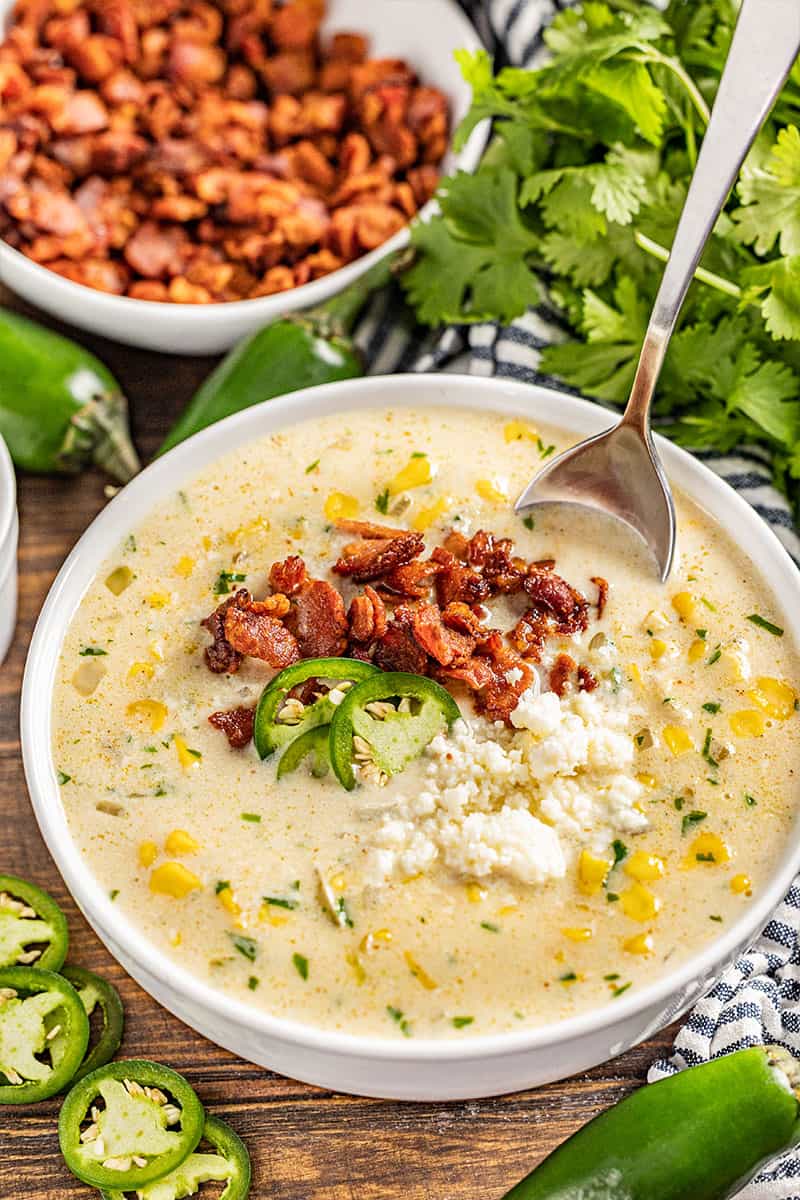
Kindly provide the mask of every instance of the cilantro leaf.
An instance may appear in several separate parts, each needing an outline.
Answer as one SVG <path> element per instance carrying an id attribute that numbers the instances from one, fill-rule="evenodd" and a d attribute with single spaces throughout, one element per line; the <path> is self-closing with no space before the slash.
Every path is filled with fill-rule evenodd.
<path id="1" fill-rule="evenodd" d="M 782 254 L 789 256 L 800 254 L 800 133 L 795 125 L 790 125 L 778 132 L 777 141 L 767 150 L 763 139 L 759 139 L 745 162 L 738 187 L 738 193 L 743 205 L 734 211 L 732 216 L 738 227 L 738 235 L 745 244 L 753 244 L 756 252 L 761 255 L 768 254 L 777 240 Z"/>

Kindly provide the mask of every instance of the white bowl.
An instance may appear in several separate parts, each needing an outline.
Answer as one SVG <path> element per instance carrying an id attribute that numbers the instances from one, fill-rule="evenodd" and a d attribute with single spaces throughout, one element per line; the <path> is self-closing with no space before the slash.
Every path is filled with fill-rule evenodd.
<path id="1" fill-rule="evenodd" d="M 0 435 L 0 664 L 2 664 L 12 640 L 16 622 L 17 596 L 17 560 L 18 522 L 16 506 L 16 483 L 13 465 L 5 443 Z"/>
<path id="2" fill-rule="evenodd" d="M 322 303 L 359 277 L 380 258 L 407 245 L 409 235 L 406 227 L 369 254 L 322 278 L 287 292 L 255 299 L 198 306 L 150 302 L 106 294 L 73 282 L 35 263 L 0 239 L 0 281 L 33 305 L 70 324 L 127 344 L 170 353 L 207 355 L 224 351 L 246 334 L 268 324 L 288 312 Z M 453 57 L 455 49 L 479 49 L 480 40 L 455 0 L 330 0 L 322 34 L 353 29 L 369 36 L 372 56 L 404 58 L 417 70 L 421 79 L 443 90 L 450 102 L 454 128 L 469 108 L 471 94 Z M 489 131 L 486 122 L 475 130 L 459 154 L 448 153 L 442 170 L 475 170 Z M 0 26 L 13 8 L 14 0 L 0 0 Z M 420 211 L 429 215 L 432 201 Z"/>
<path id="3" fill-rule="evenodd" d="M 406 375 L 345 382 L 298 392 L 239 413 L 188 440 L 146 469 L 95 520 L 67 559 L 49 594 L 34 633 L 24 678 L 21 720 L 24 764 L 35 812 L 46 843 L 76 901 L 105 944 L 136 980 L 169 1010 L 210 1039 L 249 1060 L 290 1076 L 336 1090 L 377 1097 L 434 1101 L 501 1094 L 568 1076 L 615 1056 L 668 1023 L 700 995 L 761 928 L 783 896 L 800 865 L 800 838 L 788 836 L 771 878 L 738 919 L 708 946 L 670 973 L 596 1011 L 538 1028 L 459 1041 L 411 1040 L 392 1041 L 327 1031 L 268 1015 L 209 987 L 154 947 L 114 904 L 90 871 L 73 842 L 59 795 L 51 753 L 51 702 L 59 647 L 82 597 L 104 560 L 128 533 L 183 482 L 232 449 L 301 421 L 348 410 L 408 406 L 439 406 L 497 412 L 559 426 L 578 438 L 599 432 L 609 424 L 609 413 L 588 402 L 535 386 L 452 375 Z M 665 467 L 674 484 L 701 505 L 750 557 L 790 638 L 800 639 L 796 569 L 776 538 L 749 506 L 707 468 L 680 449 L 659 439 Z"/>

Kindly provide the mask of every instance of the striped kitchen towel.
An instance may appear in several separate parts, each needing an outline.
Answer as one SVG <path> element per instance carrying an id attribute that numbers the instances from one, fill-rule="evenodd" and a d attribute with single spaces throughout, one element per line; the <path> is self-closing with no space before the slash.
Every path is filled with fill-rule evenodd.
<path id="1" fill-rule="evenodd" d="M 651 1081 L 719 1055 L 764 1042 L 781 1044 L 800 1059 L 800 876 L 755 943 L 695 1007 L 676 1037 L 672 1055 L 652 1065 L 649 1075 Z M 560 387 L 538 369 L 542 347 L 565 336 L 566 328 L 557 314 L 544 306 L 530 311 L 509 326 L 485 324 L 449 328 L 430 333 L 417 329 L 396 295 L 383 294 L 369 310 L 357 333 L 372 373 L 440 370 L 503 378 Z M 487 45 L 499 59 L 517 65 L 534 65 L 542 52 L 542 30 L 557 10 L 570 6 L 567 0 L 460 0 Z M 760 448 L 744 447 L 729 455 L 704 453 L 697 456 L 741 494 L 767 522 L 795 560 L 800 564 L 800 542 L 786 499 L 772 486 L 769 455 Z M 739 1200 L 800 1200 L 800 1152 L 792 1152 L 763 1172 L 740 1193 Z"/>

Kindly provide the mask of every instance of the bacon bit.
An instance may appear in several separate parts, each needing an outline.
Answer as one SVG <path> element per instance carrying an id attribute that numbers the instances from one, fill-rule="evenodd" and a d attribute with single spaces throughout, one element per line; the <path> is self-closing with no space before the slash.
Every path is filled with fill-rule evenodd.
<path id="1" fill-rule="evenodd" d="M 376 540 L 393 539 L 405 536 L 408 531 L 371 522 L 343 518 L 335 522 L 336 528 L 342 532 L 355 535 L 368 540 Z"/>
<path id="2" fill-rule="evenodd" d="M 578 685 L 580 691 L 590 692 L 596 689 L 598 685 L 598 680 L 590 669 L 584 665 L 578 665 Z"/>
<path id="3" fill-rule="evenodd" d="M 481 603 L 491 595 L 491 588 L 488 582 L 477 572 L 471 568 L 463 565 L 450 552 L 438 546 L 432 553 L 431 558 L 440 565 L 441 569 L 436 579 L 436 592 L 439 605 L 443 608 L 454 602 L 460 602 L 471 606 Z"/>
<path id="4" fill-rule="evenodd" d="M 533 672 L 529 665 L 513 651 L 504 646 L 501 635 L 494 632 L 478 650 L 478 654 L 487 656 L 492 676 L 491 682 L 479 693 L 477 700 L 478 708 L 489 720 L 509 722 L 511 714 L 516 707 L 520 697 L 532 682 Z M 509 679 L 510 675 L 519 677 Z"/>
<path id="5" fill-rule="evenodd" d="M 550 688 L 557 696 L 561 697 L 565 694 L 570 678 L 576 670 L 576 664 L 572 657 L 564 653 L 559 653 L 549 673 L 549 682 Z"/>
<path id="6" fill-rule="evenodd" d="M 446 667 L 469 659 L 475 648 L 476 641 L 475 637 L 449 629 L 444 625 L 441 612 L 437 605 L 423 604 L 413 609 L 412 626 L 414 637 L 423 650 L 442 666 Z"/>
<path id="7" fill-rule="evenodd" d="M 188 239 L 185 233 L 177 228 L 162 228 L 154 221 L 147 221 L 140 226 L 125 247 L 124 254 L 127 263 L 138 273 L 146 278 L 156 279 L 181 274 L 185 264 Z"/>
<path id="8" fill-rule="evenodd" d="M 521 591 L 527 572 L 527 567 L 523 560 L 511 558 L 514 545 L 512 539 L 497 539 L 490 533 L 479 529 L 467 544 L 467 559 L 470 564 L 480 567 L 483 578 L 487 580 L 493 593 L 512 594 Z"/>
<path id="9" fill-rule="evenodd" d="M 348 625 L 343 597 L 329 582 L 321 580 L 309 580 L 292 596 L 291 605 L 285 623 L 299 645 L 299 656 L 303 658 L 337 657 L 346 653 Z"/>
<path id="10" fill-rule="evenodd" d="M 449 628 L 478 639 L 485 638 L 490 635 L 493 631 L 485 629 L 480 616 L 467 605 L 459 602 L 453 602 L 446 607 L 442 614 L 443 623 Z"/>
<path id="11" fill-rule="evenodd" d="M 255 710 L 255 706 L 246 707 L 241 706 L 234 709 L 215 712 L 209 716 L 208 720 L 211 725 L 225 734 L 231 748 L 238 749 L 244 748 L 252 739 Z"/>
<path id="12" fill-rule="evenodd" d="M 604 613 L 608 598 L 609 590 L 609 583 L 603 577 L 593 576 L 590 581 L 598 587 L 598 598 L 596 603 L 597 613 L 597 619 L 600 620 Z"/>
<path id="13" fill-rule="evenodd" d="M 414 561 L 389 572 L 381 581 L 381 589 L 396 596 L 411 599 L 421 599 L 427 596 L 437 576 L 442 569 L 441 565 L 430 559 L 423 561 Z"/>
<path id="14" fill-rule="evenodd" d="M 281 669 L 294 663 L 301 657 L 297 639 L 275 613 L 285 612 L 286 597 L 273 596 L 262 602 L 254 601 L 247 589 L 240 589 L 235 594 L 224 615 L 224 637 L 238 654 L 253 657 L 266 662 L 275 669 Z"/>
<path id="15" fill-rule="evenodd" d="M 478 691 L 488 686 L 494 679 L 493 671 L 486 659 L 474 657 L 464 663 L 437 671 L 437 676 L 445 679 L 451 679 L 465 683 L 471 690 Z"/>
<path id="16" fill-rule="evenodd" d="M 378 579 L 397 568 L 406 564 L 418 556 L 424 548 L 424 539 L 420 533 L 408 532 L 395 537 L 372 541 L 364 541 L 363 546 L 353 548 L 354 552 L 342 556 L 333 567 L 334 573 L 353 578 L 357 582 L 364 582 Z"/>
<path id="17" fill-rule="evenodd" d="M 546 639 L 552 628 L 552 624 L 549 618 L 536 609 L 531 609 L 521 617 L 509 635 L 513 646 L 522 655 L 535 661 L 539 660 Z"/>
<path id="18" fill-rule="evenodd" d="M 300 556 L 292 555 L 281 561 L 272 564 L 269 574 L 269 584 L 273 591 L 282 593 L 288 596 L 293 596 L 306 584 L 308 577 L 307 569 L 304 561 Z"/>
<path id="19" fill-rule="evenodd" d="M 348 614 L 350 630 L 350 639 L 356 643 L 367 644 L 382 637 L 386 631 L 387 625 L 386 608 L 380 595 L 370 586 L 366 585 L 362 596 L 353 597 Z"/>
<path id="20" fill-rule="evenodd" d="M 244 657 L 227 640 L 225 633 L 225 621 L 228 612 L 235 602 L 237 596 L 231 596 L 200 623 L 212 636 L 212 644 L 205 649 L 204 656 L 207 666 L 212 672 L 217 674 L 237 672 Z"/>
<path id="21" fill-rule="evenodd" d="M 445 550 L 451 554 L 460 561 L 465 562 L 467 558 L 469 543 L 468 539 L 461 533 L 455 530 L 451 530 L 448 534 L 443 544 Z"/>
<path id="22" fill-rule="evenodd" d="M 535 560 L 533 564 L 534 567 L 544 570 L 552 570 L 555 566 L 556 560 L 553 558 L 546 558 L 548 559 Z"/>
<path id="23" fill-rule="evenodd" d="M 374 663 L 382 669 L 389 671 L 402 671 L 424 675 L 428 673 L 428 655 L 415 638 L 413 628 L 415 607 L 401 603 L 397 608 L 383 635 L 376 643 L 373 659 Z"/>
<path id="24" fill-rule="evenodd" d="M 557 620 L 558 624 L 556 632 L 563 634 L 585 630 L 588 623 L 587 616 L 588 602 L 584 596 L 551 570 L 534 567 L 530 571 L 524 582 L 524 588 L 537 607 L 549 610 Z"/>

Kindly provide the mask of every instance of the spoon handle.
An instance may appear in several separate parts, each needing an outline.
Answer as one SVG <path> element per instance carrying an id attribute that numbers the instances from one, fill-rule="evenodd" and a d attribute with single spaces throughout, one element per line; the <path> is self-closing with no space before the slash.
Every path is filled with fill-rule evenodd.
<path id="1" fill-rule="evenodd" d="M 648 438 L 650 404 L 663 359 L 681 307 L 706 242 L 725 203 L 741 165 L 786 78 L 800 49 L 800 3 L 796 0 L 743 0 L 715 101 L 648 326 L 629 400 L 621 422 L 636 427 Z"/>

